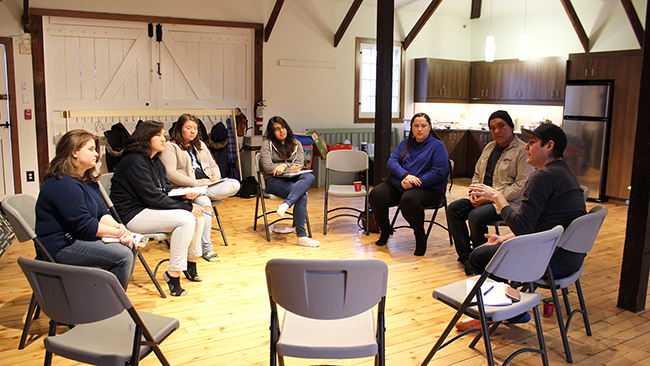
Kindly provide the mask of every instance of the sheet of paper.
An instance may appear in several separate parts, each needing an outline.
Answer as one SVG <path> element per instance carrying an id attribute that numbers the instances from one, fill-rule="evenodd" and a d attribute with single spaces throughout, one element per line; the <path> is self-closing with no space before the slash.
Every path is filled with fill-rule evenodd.
<path id="1" fill-rule="evenodd" d="M 201 193 L 206 193 L 207 189 L 208 186 L 199 186 L 195 187 L 184 187 L 172 189 L 167 195 L 171 197 L 176 196 L 183 196 L 188 193 L 192 192 Z"/>
<path id="2" fill-rule="evenodd" d="M 303 174 L 313 172 L 313 170 L 301 170 L 301 171 L 294 173 L 287 173 L 276 176 L 276 177 L 285 178 L 292 177 Z"/>
<path id="3" fill-rule="evenodd" d="M 483 295 L 484 304 L 487 306 L 498 306 L 511 305 L 513 301 L 505 295 L 505 288 L 507 284 L 500 282 L 486 282 L 481 286 L 480 290 Z M 466 283 L 467 295 L 476 284 L 476 280 L 467 279 Z M 476 297 L 471 301 L 475 302 L 477 301 Z"/>

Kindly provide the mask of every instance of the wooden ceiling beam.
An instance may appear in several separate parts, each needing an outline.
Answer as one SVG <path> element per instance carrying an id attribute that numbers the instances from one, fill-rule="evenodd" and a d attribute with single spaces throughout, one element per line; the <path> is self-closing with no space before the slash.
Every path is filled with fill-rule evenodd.
<path id="1" fill-rule="evenodd" d="M 471 10 L 470 19 L 476 19 L 480 18 L 481 14 L 482 4 L 482 0 L 472 0 L 471 6 Z"/>
<path id="2" fill-rule="evenodd" d="M 570 0 L 561 0 L 563 6 L 571 22 L 586 53 L 590 51 L 589 39 L 584 29 Z"/>
<path id="3" fill-rule="evenodd" d="M 346 31 L 348 27 L 352 21 L 363 1 L 364 0 L 355 0 L 351 6 L 342 22 L 337 31 L 334 38 L 334 47 L 337 47 Z"/>
<path id="4" fill-rule="evenodd" d="M 284 2 L 284 0 L 276 0 L 276 2 L 273 9 L 269 19 L 265 28 L 265 32 L 264 41 L 268 42 L 269 39 L 274 26 L 276 22 Z"/>
<path id="5" fill-rule="evenodd" d="M 404 40 L 403 43 L 403 48 L 405 51 L 414 40 L 417 35 L 425 25 L 429 19 L 433 14 L 442 1 L 443 0 L 432 0 L 427 8 L 416 23 Z"/>
<path id="6" fill-rule="evenodd" d="M 629 20 L 634 32 L 638 42 L 641 47 L 643 47 L 644 35 L 644 30 L 641 23 L 637 13 L 631 0 L 621 0 L 621 2 Z"/>

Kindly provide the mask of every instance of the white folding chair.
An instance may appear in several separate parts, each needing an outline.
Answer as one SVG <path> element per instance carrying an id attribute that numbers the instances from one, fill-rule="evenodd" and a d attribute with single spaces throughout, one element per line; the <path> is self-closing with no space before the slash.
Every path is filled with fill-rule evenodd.
<path id="1" fill-rule="evenodd" d="M 573 316 L 578 313 L 582 314 L 586 333 L 589 337 L 592 335 L 587 312 L 580 282 L 580 277 L 584 268 L 584 264 L 580 269 L 571 275 L 560 279 L 555 279 L 550 271 L 548 276 L 534 282 L 535 286 L 551 290 L 553 300 L 556 305 L 556 315 L 567 361 L 571 363 L 573 362 L 567 336 L 567 332 Z M 599 231 L 608 212 L 608 208 L 602 205 L 599 205 L 592 208 L 587 214 L 575 219 L 569 226 L 559 240 L 558 247 L 574 253 L 588 253 L 592 248 Z M 568 298 L 568 287 L 575 283 L 577 297 L 580 305 L 580 309 L 571 310 Z M 557 289 L 561 289 L 568 318 L 565 325 L 563 318 L 561 306 L 558 298 Z"/>
<path id="2" fill-rule="evenodd" d="M 369 167 L 368 156 L 366 152 L 353 150 L 336 150 L 328 153 L 325 161 L 326 165 L 325 182 L 324 217 L 324 221 L 323 234 L 326 235 L 328 222 L 336 218 L 346 216 L 358 218 L 360 213 L 365 212 L 366 218 L 369 214 L 368 195 L 369 191 L 368 182 L 368 169 Z M 330 184 L 330 172 L 347 173 L 354 173 L 365 172 L 361 190 L 356 191 L 353 184 L 348 184 L 344 185 L 338 184 Z M 328 210 L 329 200 L 329 196 L 352 198 L 359 197 L 365 197 L 364 206 L 363 210 L 349 206 L 339 207 Z M 349 210 L 357 212 L 357 214 L 344 213 L 328 217 L 328 214 L 340 210 Z M 369 231 L 365 230 L 366 235 L 369 235 Z"/>
<path id="3" fill-rule="evenodd" d="M 273 259 L 266 264 L 266 276 L 271 308 L 271 329 L 270 365 L 275 366 L 278 358 L 280 365 L 284 365 L 284 357 L 331 359 L 346 358 L 375 357 L 375 365 L 385 365 L 385 331 L 384 316 L 388 269 L 386 263 L 377 259 L 330 260 Z M 278 319 L 278 305 L 285 309 L 281 331 Z M 378 304 L 376 324 L 372 308 Z"/>
<path id="4" fill-rule="evenodd" d="M 541 354 L 543 365 L 548 366 L 548 361 L 539 314 L 537 306 L 541 299 L 541 294 L 535 293 L 532 283 L 543 276 L 547 270 L 548 264 L 553 254 L 563 230 L 562 226 L 557 226 L 550 230 L 542 232 L 514 237 L 504 242 L 500 247 L 482 274 L 473 278 L 477 282 L 468 293 L 466 280 L 458 281 L 435 290 L 433 294 L 434 298 L 458 310 L 422 364 L 427 366 L 438 350 L 463 336 L 477 330 L 469 330 L 445 343 L 447 337 L 463 314 L 480 320 L 481 326 L 480 332 L 470 344 L 472 349 L 483 336 L 489 366 L 494 366 L 494 359 L 490 341 L 490 337 L 503 321 L 533 309 L 539 348 L 525 348 L 515 351 L 504 361 L 503 366 L 507 365 L 514 357 L 523 352 L 532 352 Z M 496 306 L 485 306 L 483 297 L 487 292 L 484 286 L 482 291 L 481 286 L 485 283 L 495 282 L 487 279 L 490 275 L 508 280 L 528 283 L 529 292 L 520 292 L 520 302 L 514 302 L 510 305 Z M 492 323 L 488 329 L 488 321 Z"/>

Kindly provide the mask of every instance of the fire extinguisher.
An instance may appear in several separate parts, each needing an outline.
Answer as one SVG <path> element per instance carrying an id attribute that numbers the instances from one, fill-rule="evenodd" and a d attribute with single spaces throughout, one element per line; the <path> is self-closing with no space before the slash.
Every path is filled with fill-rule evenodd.
<path id="1" fill-rule="evenodd" d="M 260 101 L 255 102 L 255 134 L 261 135 L 263 130 L 264 119 L 263 114 L 263 109 L 265 106 L 264 101 L 265 103 L 265 99 Z"/>

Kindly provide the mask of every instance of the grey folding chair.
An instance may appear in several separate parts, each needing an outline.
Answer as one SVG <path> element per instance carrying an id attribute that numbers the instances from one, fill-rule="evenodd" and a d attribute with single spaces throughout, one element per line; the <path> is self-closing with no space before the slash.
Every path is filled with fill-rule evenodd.
<path id="1" fill-rule="evenodd" d="M 284 198 L 267 193 L 265 189 L 265 181 L 260 169 L 260 157 L 258 152 L 255 157 L 255 171 L 258 183 L 258 192 L 256 197 L 255 214 L 253 229 L 257 230 L 257 223 L 260 218 L 263 218 L 267 241 L 270 242 L 271 240 L 269 227 L 280 221 L 287 220 L 293 220 L 293 213 L 288 211 L 284 214 L 289 216 L 287 217 L 279 218 L 269 223 L 268 215 L 276 213 L 276 211 L 267 211 L 266 207 L 265 198 L 278 201 L 283 201 Z M 308 212 L 306 212 L 306 223 L 308 231 L 308 237 L 312 238 L 312 234 Z M 259 212 L 261 207 L 261 213 Z"/>
<path id="2" fill-rule="evenodd" d="M 213 227 L 210 229 L 220 232 L 221 235 L 225 246 L 228 246 L 228 244 L 224 228 L 221 220 L 216 206 L 220 204 L 223 201 L 211 198 L 211 204 L 213 209 L 214 217 L 215 217 L 217 221 L 218 227 Z"/>
<path id="3" fill-rule="evenodd" d="M 273 259 L 266 264 L 266 276 L 271 308 L 271 322 L 270 365 L 275 366 L 277 361 L 284 366 L 284 356 L 290 357 L 328 359 L 375 357 L 375 365 L 385 365 L 385 331 L 384 316 L 388 269 L 386 263 L 377 259 L 332 260 Z M 285 309 L 281 331 L 279 326 L 277 304 Z M 378 304 L 376 328 L 372 308 Z"/>
<path id="4" fill-rule="evenodd" d="M 576 313 L 582 314 L 586 333 L 589 337 L 592 335 L 585 303 L 584 298 L 579 280 L 584 268 L 584 263 L 580 269 L 571 275 L 560 279 L 555 279 L 550 272 L 548 276 L 534 282 L 535 286 L 551 290 L 553 300 L 556 305 L 556 315 L 567 361 L 571 363 L 573 362 L 567 336 L 567 332 L 573 317 Z M 592 208 L 589 213 L 574 220 L 569 226 L 561 237 L 557 247 L 571 252 L 587 254 L 592 248 L 604 220 L 608 212 L 608 208 L 602 205 L 599 205 Z M 571 310 L 568 298 L 568 287 L 575 283 L 577 297 L 580 305 L 580 309 Z M 565 325 L 563 318 L 562 311 L 557 293 L 557 289 L 561 289 L 568 318 Z"/>
<path id="5" fill-rule="evenodd" d="M 118 223 L 122 223 L 122 221 L 118 214 L 110 197 L 111 179 L 114 173 L 105 173 L 100 177 L 99 184 L 99 189 L 106 205 L 114 218 Z M 161 264 L 169 260 L 168 258 L 160 261 L 153 272 L 151 270 L 142 254 L 137 246 L 133 248 L 134 254 L 139 259 L 148 275 L 162 298 L 166 298 L 166 296 L 160 285 L 156 279 L 156 274 L 158 269 Z M 151 232 L 149 233 L 139 233 L 144 235 L 143 241 L 147 242 L 152 241 L 162 241 L 166 243 L 169 248 L 169 240 L 170 234 L 161 232 Z"/>
<path id="6" fill-rule="evenodd" d="M 36 199 L 30 195 L 24 194 L 18 194 L 4 198 L 2 202 L 2 208 L 19 242 L 33 241 L 35 247 L 37 259 L 53 262 L 57 262 L 47 250 L 34 232 L 35 224 L 35 211 Z M 23 349 L 26 344 L 28 334 L 32 321 L 39 318 L 40 312 L 35 296 L 32 294 L 21 337 L 18 349 Z"/>
<path id="7" fill-rule="evenodd" d="M 495 227 L 495 231 L 497 235 L 500 235 L 500 232 L 499 227 L 508 227 L 507 223 L 503 220 L 498 220 L 493 223 L 488 225 L 490 226 L 494 226 Z M 587 199 L 590 193 L 590 189 L 586 186 L 582 185 L 580 187 L 582 187 L 584 200 L 587 201 Z"/>
<path id="8" fill-rule="evenodd" d="M 449 237 L 450 245 L 453 245 L 453 240 L 447 224 L 447 227 L 435 221 L 439 209 L 444 208 L 447 213 L 447 205 L 446 190 L 444 194 L 443 194 L 439 203 L 433 206 L 425 207 L 425 210 L 434 210 L 431 219 L 425 220 L 429 225 L 426 232 L 427 241 L 434 224 L 448 232 Z M 398 226 L 394 226 L 400 211 L 399 205 L 396 210 L 391 223 L 391 227 L 395 230 L 401 228 L 411 228 L 407 225 Z M 450 180 L 453 172 L 454 166 L 454 161 L 450 159 L 449 161 L 450 167 L 450 171 L 448 177 L 448 181 Z M 451 191 L 451 185 L 448 190 Z"/>
<path id="9" fill-rule="evenodd" d="M 46 352 L 44 366 L 51 365 L 53 354 L 88 364 L 112 366 L 125 365 L 138 365 L 139 361 L 153 351 L 163 365 L 169 365 L 158 345 L 180 326 L 178 319 L 137 311 L 114 275 L 102 269 L 67 265 L 34 260 L 20 256 L 18 262 L 35 294 L 38 303 L 42 310 L 50 319 L 49 335 L 43 341 Z M 56 335 L 57 324 L 76 324 L 76 326 L 62 334 Z"/>
<path id="10" fill-rule="evenodd" d="M 325 180 L 324 219 L 323 234 L 326 235 L 328 222 L 336 218 L 346 216 L 358 218 L 360 213 L 365 213 L 367 219 L 369 214 L 368 193 L 369 195 L 368 178 L 369 161 L 367 152 L 351 150 L 336 150 L 328 153 L 325 161 L 326 165 Z M 353 184 L 348 184 L 344 185 L 338 184 L 330 184 L 330 172 L 345 173 L 354 173 L 365 172 L 364 176 L 364 180 L 360 191 L 356 191 Z M 363 210 L 349 206 L 337 207 L 332 209 L 328 209 L 329 201 L 329 196 L 352 198 L 359 197 L 365 197 L 364 206 Z M 328 217 L 328 214 L 340 210 L 356 211 L 358 214 L 343 213 Z M 366 235 L 369 235 L 369 231 L 365 230 Z"/>
<path id="11" fill-rule="evenodd" d="M 458 281 L 435 290 L 433 294 L 434 298 L 456 309 L 456 313 L 422 364 L 427 366 L 438 350 L 463 336 L 477 330 L 470 330 L 462 333 L 448 342 L 444 343 L 447 337 L 463 314 L 480 320 L 481 326 L 480 332 L 470 344 L 473 349 L 482 336 L 484 340 L 488 365 L 493 366 L 494 360 L 490 341 L 490 337 L 496 330 L 499 324 L 505 320 L 533 309 L 539 348 L 522 348 L 509 355 L 502 365 L 506 366 L 516 355 L 525 352 L 541 353 L 543 365 L 548 366 L 548 361 L 539 314 L 537 306 L 541 299 L 541 294 L 535 293 L 532 283 L 543 276 L 547 270 L 548 264 L 553 254 L 563 230 L 562 226 L 557 226 L 551 230 L 512 238 L 503 243 L 482 274 L 473 278 L 477 282 L 468 293 L 466 280 Z M 494 282 L 487 277 L 491 275 L 508 280 L 528 283 L 529 292 L 520 292 L 520 301 L 505 306 L 488 306 L 484 304 L 485 286 L 482 291 L 480 286 Z M 488 321 L 492 323 L 488 329 Z"/>

